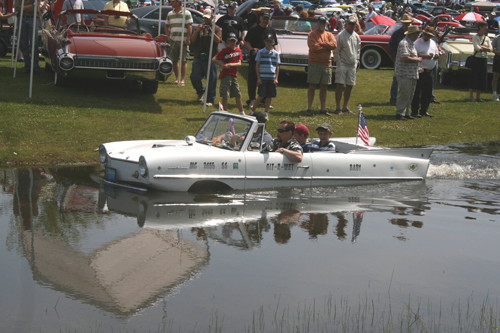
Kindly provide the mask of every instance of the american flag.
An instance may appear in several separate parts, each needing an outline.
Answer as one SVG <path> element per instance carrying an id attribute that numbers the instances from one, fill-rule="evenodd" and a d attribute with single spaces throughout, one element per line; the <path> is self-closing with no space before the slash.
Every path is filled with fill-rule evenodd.
<path id="1" fill-rule="evenodd" d="M 221 102 L 219 102 L 219 111 L 224 111 L 224 108 Z"/>
<path id="2" fill-rule="evenodd" d="M 361 111 L 360 113 L 358 127 L 358 134 L 362 141 L 368 146 L 369 146 L 369 133 L 367 125 L 366 120 L 363 113 Z"/>

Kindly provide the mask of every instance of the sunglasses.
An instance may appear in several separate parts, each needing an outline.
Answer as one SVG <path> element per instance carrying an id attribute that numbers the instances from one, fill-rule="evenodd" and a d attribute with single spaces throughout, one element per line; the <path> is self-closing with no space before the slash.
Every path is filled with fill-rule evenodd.
<path id="1" fill-rule="evenodd" d="M 277 132 L 282 133 L 290 131 L 289 129 L 277 129 Z"/>

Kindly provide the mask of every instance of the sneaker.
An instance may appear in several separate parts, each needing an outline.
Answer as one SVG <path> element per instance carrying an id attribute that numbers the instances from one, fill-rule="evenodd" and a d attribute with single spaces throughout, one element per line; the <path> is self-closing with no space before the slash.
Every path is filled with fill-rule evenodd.
<path id="1" fill-rule="evenodd" d="M 306 116 L 313 116 L 313 113 L 311 109 L 307 109 L 305 113 Z"/>
<path id="2" fill-rule="evenodd" d="M 241 115 L 245 116 L 245 112 L 241 111 L 240 114 Z"/>
<path id="3" fill-rule="evenodd" d="M 267 112 L 264 113 L 264 114 L 266 121 L 269 120 L 269 117 Z"/>
<path id="4" fill-rule="evenodd" d="M 213 103 L 208 102 L 204 105 L 208 107 L 213 106 Z"/>
<path id="5" fill-rule="evenodd" d="M 434 116 L 428 113 L 424 113 L 426 114 L 423 114 L 420 116 L 432 118 Z"/>
<path id="6" fill-rule="evenodd" d="M 201 103 L 203 102 L 204 93 L 197 95 L 197 101 Z"/>
<path id="7" fill-rule="evenodd" d="M 410 115 L 406 115 L 405 118 L 409 120 L 412 120 L 416 118 Z"/>
<path id="8" fill-rule="evenodd" d="M 255 100 L 249 100 L 247 104 L 250 109 L 254 108 L 253 107 L 253 103 L 254 105 Z"/>
<path id="9" fill-rule="evenodd" d="M 249 114 L 250 116 L 254 116 L 255 112 L 254 110 L 251 110 Z"/>
<path id="10" fill-rule="evenodd" d="M 405 116 L 398 114 L 396 114 L 395 119 L 401 121 L 405 121 L 408 119 L 406 118 L 405 117 Z"/>
<path id="11" fill-rule="evenodd" d="M 498 97 L 494 98 L 493 101 L 495 101 L 499 102 L 500 100 L 500 98 Z"/>
<path id="12" fill-rule="evenodd" d="M 493 96 L 493 101 L 500 101 L 500 99 L 498 97 L 497 93 L 494 93 Z"/>
<path id="13" fill-rule="evenodd" d="M 260 108 L 265 108 L 265 104 L 266 103 L 262 102 L 257 106 Z M 270 104 L 269 109 L 273 109 L 275 108 L 271 105 Z"/>

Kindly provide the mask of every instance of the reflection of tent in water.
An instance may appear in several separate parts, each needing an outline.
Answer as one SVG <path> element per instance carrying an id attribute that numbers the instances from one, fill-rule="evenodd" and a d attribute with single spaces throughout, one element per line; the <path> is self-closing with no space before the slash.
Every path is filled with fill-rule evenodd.
<path id="1" fill-rule="evenodd" d="M 128 237 L 117 240 L 89 254 L 83 253 L 56 239 L 28 231 L 23 232 L 24 244 L 26 255 L 32 266 L 34 279 L 74 298 L 118 315 L 129 316 L 146 307 L 197 274 L 209 261 L 208 249 L 185 239 L 180 238 L 176 232 L 144 229 Z"/>
<path id="2" fill-rule="evenodd" d="M 21 248 L 31 267 L 35 281 L 83 302 L 120 316 L 129 316 L 150 305 L 200 272 L 203 267 L 208 264 L 209 255 L 207 246 L 182 239 L 176 231 L 145 229 L 108 242 L 89 253 L 83 252 L 67 243 L 67 235 L 58 235 L 57 230 L 60 226 L 35 220 L 37 215 L 42 215 L 38 211 L 38 193 L 43 191 L 40 184 L 41 170 L 35 169 L 18 170 L 14 174 L 14 209 L 19 219 L 19 232 L 21 236 Z M 67 213 L 88 215 L 97 208 L 98 189 L 85 186 L 59 183 L 55 195 L 60 211 L 68 217 Z M 64 228 L 77 232 L 82 232 L 82 224 L 71 225 L 66 219 Z M 50 231 L 44 233 L 43 228 Z"/>

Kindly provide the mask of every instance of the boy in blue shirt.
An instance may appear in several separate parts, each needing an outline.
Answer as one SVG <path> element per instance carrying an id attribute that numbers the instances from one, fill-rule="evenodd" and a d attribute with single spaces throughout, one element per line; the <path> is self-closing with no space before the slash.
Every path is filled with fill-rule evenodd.
<path id="1" fill-rule="evenodd" d="M 279 72 L 279 68 L 280 60 L 278 52 L 274 48 L 274 39 L 272 34 L 268 34 L 265 39 L 265 43 L 266 47 L 258 51 L 255 59 L 256 63 L 257 82 L 259 85 L 258 92 L 258 96 L 252 107 L 251 115 L 254 113 L 257 107 L 265 97 L 265 112 L 264 114 L 267 121 L 269 118 L 268 113 L 272 98 L 276 97 Z"/>

